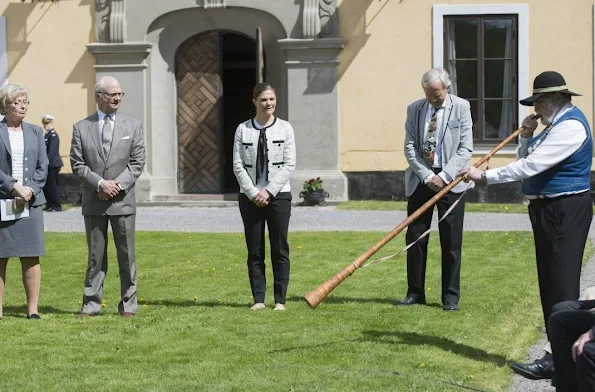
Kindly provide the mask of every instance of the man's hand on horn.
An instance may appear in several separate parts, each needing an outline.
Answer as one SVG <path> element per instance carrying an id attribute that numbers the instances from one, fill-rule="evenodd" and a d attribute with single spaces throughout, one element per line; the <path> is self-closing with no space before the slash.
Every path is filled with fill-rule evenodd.
<path id="1" fill-rule="evenodd" d="M 485 179 L 482 177 L 483 171 L 471 166 L 472 167 L 468 167 L 464 168 L 457 173 L 457 177 L 461 176 L 463 177 L 463 181 L 467 183 L 470 181 L 479 182 Z"/>

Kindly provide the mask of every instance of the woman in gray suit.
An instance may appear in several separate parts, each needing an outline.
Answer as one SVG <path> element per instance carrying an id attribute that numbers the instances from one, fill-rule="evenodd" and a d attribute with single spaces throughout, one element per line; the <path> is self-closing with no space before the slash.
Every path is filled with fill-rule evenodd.
<path id="1" fill-rule="evenodd" d="M 4 290 L 7 264 L 10 257 L 19 257 L 22 265 L 22 277 L 27 299 L 27 319 L 39 319 L 38 306 L 41 273 L 39 259 L 44 252 L 44 232 L 42 206 L 46 201 L 42 189 L 46 181 L 48 164 L 43 131 L 40 127 L 24 122 L 29 103 L 27 91 L 19 86 L 10 84 L 0 88 L 0 111 L 5 117 L 0 123 L 0 198 L 4 207 L 0 211 L 0 320 L 2 316 L 2 301 Z M 22 210 L 26 212 L 19 217 L 17 213 Z M 27 209 L 29 214 L 25 217 Z"/>
<path id="2" fill-rule="evenodd" d="M 294 133 L 292 127 L 289 123 L 274 116 L 276 104 L 276 93 L 269 83 L 258 83 L 253 90 L 253 100 L 257 116 L 240 124 L 235 132 L 233 160 L 233 168 L 240 187 L 239 206 L 244 225 L 248 254 L 247 261 L 250 283 L 254 300 L 251 310 L 263 310 L 266 288 L 264 255 L 265 257 L 265 221 L 268 227 L 274 282 L 275 310 L 285 310 L 286 293 L 289 280 L 290 265 L 289 261 L 288 230 L 291 208 L 290 177 L 295 168 L 296 156 Z"/>

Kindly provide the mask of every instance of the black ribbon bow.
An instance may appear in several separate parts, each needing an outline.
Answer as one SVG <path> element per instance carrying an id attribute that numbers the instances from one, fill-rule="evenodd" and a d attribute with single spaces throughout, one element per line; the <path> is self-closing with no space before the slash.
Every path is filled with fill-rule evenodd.
<path id="1" fill-rule="evenodd" d="M 252 120 L 252 124 L 254 128 L 260 131 L 258 142 L 257 150 L 256 169 L 256 183 L 259 184 L 260 177 L 264 170 L 265 176 L 265 181 L 269 182 L 268 181 L 268 152 L 266 134 L 266 130 L 274 125 L 276 121 L 276 116 L 274 120 L 269 126 L 264 127 L 260 130 L 257 126 L 253 118 Z"/>

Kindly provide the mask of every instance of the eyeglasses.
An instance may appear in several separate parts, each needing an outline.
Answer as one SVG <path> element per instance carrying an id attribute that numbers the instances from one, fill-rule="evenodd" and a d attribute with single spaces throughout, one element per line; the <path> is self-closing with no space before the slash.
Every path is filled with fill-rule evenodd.
<path id="1" fill-rule="evenodd" d="M 11 103 L 11 106 L 16 107 L 24 106 L 28 106 L 30 103 L 30 101 L 16 101 Z"/>
<path id="2" fill-rule="evenodd" d="M 113 93 L 99 92 L 99 94 L 102 94 L 107 97 L 111 99 L 117 97 L 124 97 L 125 93 L 123 92 L 117 93 Z"/>

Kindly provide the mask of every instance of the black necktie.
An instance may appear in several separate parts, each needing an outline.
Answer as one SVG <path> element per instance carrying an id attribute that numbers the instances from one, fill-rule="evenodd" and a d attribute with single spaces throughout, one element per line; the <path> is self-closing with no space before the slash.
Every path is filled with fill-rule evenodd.
<path id="1" fill-rule="evenodd" d="M 258 184 L 262 173 L 264 168 L 266 168 L 265 173 L 265 181 L 269 182 L 268 181 L 268 154 L 266 134 L 266 129 L 269 127 L 265 127 L 260 130 L 257 149 L 256 170 L 256 183 Z M 253 119 L 253 125 L 255 129 L 258 129 L 255 124 Z"/>

